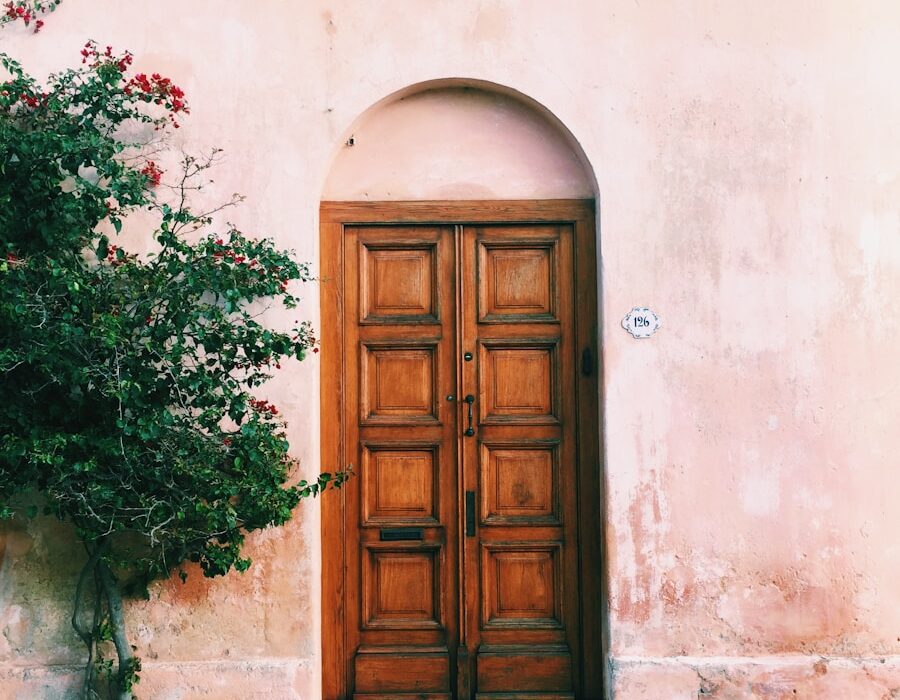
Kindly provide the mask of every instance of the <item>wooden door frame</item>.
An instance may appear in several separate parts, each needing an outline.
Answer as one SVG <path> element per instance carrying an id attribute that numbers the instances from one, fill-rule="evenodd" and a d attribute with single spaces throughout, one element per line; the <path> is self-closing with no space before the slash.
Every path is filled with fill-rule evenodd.
<path id="1" fill-rule="evenodd" d="M 486 200 L 355 202 L 322 202 L 320 210 L 321 406 L 321 459 L 324 470 L 338 470 L 348 465 L 342 440 L 345 419 L 343 382 L 345 357 L 343 342 L 343 228 L 350 224 L 414 224 L 567 223 L 574 225 L 576 297 L 575 340 L 577 368 L 589 363 L 589 375 L 580 370 L 575 385 L 577 396 L 577 446 L 579 596 L 582 615 L 582 656 L 579 660 L 585 697 L 602 697 L 606 654 L 604 617 L 606 609 L 602 542 L 604 506 L 599 412 L 602 357 L 599 348 L 599 313 L 594 200 Z M 346 646 L 344 573 L 346 569 L 345 499 L 341 490 L 324 493 L 321 504 L 322 608 L 322 684 L 324 700 L 345 698 L 349 658 Z M 587 348 L 592 356 L 583 361 L 583 350 Z"/>

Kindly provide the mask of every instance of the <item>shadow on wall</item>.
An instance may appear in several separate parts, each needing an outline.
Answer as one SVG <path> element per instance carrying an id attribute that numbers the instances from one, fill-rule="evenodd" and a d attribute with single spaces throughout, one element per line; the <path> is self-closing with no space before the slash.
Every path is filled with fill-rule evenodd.
<path id="1" fill-rule="evenodd" d="M 84 660 L 83 646 L 71 627 L 72 601 L 72 586 L 84 562 L 84 555 L 71 527 L 47 516 L 30 522 L 17 518 L 0 524 L 0 664 L 33 665 L 43 666 L 61 664 L 83 665 Z"/>

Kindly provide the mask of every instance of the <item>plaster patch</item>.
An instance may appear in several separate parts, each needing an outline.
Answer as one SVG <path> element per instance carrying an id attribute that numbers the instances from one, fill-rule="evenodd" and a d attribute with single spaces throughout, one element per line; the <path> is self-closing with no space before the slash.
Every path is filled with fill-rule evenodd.
<path id="1" fill-rule="evenodd" d="M 833 500 L 829 493 L 815 492 L 809 487 L 801 486 L 792 490 L 794 503 L 805 511 L 823 510 L 824 511 L 829 510 L 833 505 Z M 816 518 L 814 523 L 812 519 L 809 523 L 817 529 L 821 526 L 821 522 Z"/>
<path id="2" fill-rule="evenodd" d="M 777 468 L 757 468 L 755 459 L 749 460 L 740 479 L 740 493 L 741 503 L 745 512 L 755 516 L 770 516 L 776 513 L 780 504 L 780 475 Z"/>
<path id="3" fill-rule="evenodd" d="M 894 211 L 883 214 L 868 213 L 862 218 L 858 240 L 863 267 L 862 302 L 869 318 L 878 318 L 879 323 L 869 323 L 866 328 L 875 336 L 883 335 L 884 331 L 896 325 L 889 320 L 889 316 L 882 307 L 896 302 L 896 294 L 898 287 L 896 271 L 900 268 L 900 214 Z"/>
<path id="4" fill-rule="evenodd" d="M 878 265 L 900 266 L 900 214 L 894 211 L 880 215 L 871 213 L 864 216 L 861 223 L 859 238 L 859 245 L 866 272 L 870 275 Z"/>
<path id="5" fill-rule="evenodd" d="M 22 607 L 18 605 L 10 605 L 0 610 L 0 659 L 7 657 L 14 652 L 22 643 L 28 631 L 29 621 Z"/>

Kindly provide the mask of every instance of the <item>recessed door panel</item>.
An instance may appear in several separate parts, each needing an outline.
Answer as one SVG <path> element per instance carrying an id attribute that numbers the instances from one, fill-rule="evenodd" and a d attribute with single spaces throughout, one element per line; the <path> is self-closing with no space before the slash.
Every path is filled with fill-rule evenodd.
<path id="1" fill-rule="evenodd" d="M 487 524 L 533 525 L 560 525 L 559 510 L 559 481 L 558 442 L 535 442 L 526 443 L 481 443 L 480 467 L 481 523 Z"/>
<path id="2" fill-rule="evenodd" d="M 556 284 L 557 274 L 556 242 L 552 240 L 544 241 L 508 241 L 478 242 L 478 304 L 479 322 L 492 322 L 555 321 L 558 292 Z"/>
<path id="3" fill-rule="evenodd" d="M 558 389 L 556 377 L 558 371 L 557 340 L 533 339 L 497 340 L 480 341 L 480 364 L 479 368 L 481 405 L 479 412 L 482 423 L 558 423 Z"/>
<path id="4" fill-rule="evenodd" d="M 487 543 L 482 546 L 482 629 L 553 628 L 563 628 L 563 609 L 560 554 L 561 544 L 557 542 L 542 543 L 519 542 L 515 543 Z"/>
<path id="5" fill-rule="evenodd" d="M 438 322 L 438 284 L 436 244 L 409 242 L 406 247 L 401 243 L 390 244 L 370 242 L 360 245 L 360 314 L 362 323 Z"/>
<path id="6" fill-rule="evenodd" d="M 572 658 L 568 649 L 559 646 L 519 645 L 503 647 L 487 647 L 479 657 L 477 677 L 479 692 L 476 698 L 510 698 L 517 692 L 530 693 L 527 697 L 545 700 L 549 697 L 575 697 L 569 693 L 574 689 L 572 681 L 573 674 Z"/>
<path id="7" fill-rule="evenodd" d="M 356 684 L 354 697 L 383 700 L 398 700 L 406 696 L 417 698 L 450 698 L 450 656 L 445 652 L 402 653 L 392 649 L 375 648 L 363 648 L 356 658 L 355 670 Z"/>
<path id="8" fill-rule="evenodd" d="M 437 487 L 440 475 L 436 473 L 440 462 L 437 445 L 425 445 L 367 444 L 362 446 L 362 458 L 360 474 L 362 493 L 362 524 L 379 526 L 400 522 L 415 524 L 439 524 Z"/>
<path id="9" fill-rule="evenodd" d="M 361 414 L 363 423 L 370 424 L 384 423 L 397 424 L 413 422 L 437 422 L 436 409 L 436 356 L 438 343 L 430 341 L 426 343 L 363 343 L 362 358 Z"/>
<path id="10" fill-rule="evenodd" d="M 435 629 L 443 627 L 440 588 L 441 577 L 440 566 L 441 547 L 436 545 L 389 547 L 380 543 L 367 545 L 362 584 L 365 592 L 363 622 L 364 628 L 403 629 Z"/>

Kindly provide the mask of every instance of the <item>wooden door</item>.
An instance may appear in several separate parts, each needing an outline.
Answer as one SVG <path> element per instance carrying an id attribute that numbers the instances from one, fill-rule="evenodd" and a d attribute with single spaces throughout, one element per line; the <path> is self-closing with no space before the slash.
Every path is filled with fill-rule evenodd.
<path id="1" fill-rule="evenodd" d="M 426 226 L 347 226 L 344 232 L 345 292 L 346 412 L 345 442 L 359 475 L 347 492 L 347 625 L 353 697 L 387 698 L 424 692 L 439 698 L 450 698 L 457 643 L 457 466 L 456 404 L 444 395 L 455 393 L 455 260 L 454 227 Z"/>
<path id="2" fill-rule="evenodd" d="M 466 676 L 476 698 L 505 697 L 512 692 L 550 693 L 546 697 L 573 697 L 579 652 L 578 540 L 575 482 L 574 316 L 573 227 L 565 223 L 462 227 L 462 346 L 473 358 L 462 363 L 462 390 L 474 395 L 474 428 L 462 441 L 464 491 L 477 502 L 475 524 L 471 515 L 464 541 L 465 651 L 472 659 Z"/>
<path id="3" fill-rule="evenodd" d="M 334 624 L 342 638 L 326 646 L 325 697 L 475 699 L 600 697 L 599 675 L 584 658 L 599 665 L 599 606 L 585 597 L 599 595 L 591 579 L 598 576 L 595 547 L 582 539 L 599 539 L 595 426 L 595 377 L 592 315 L 596 306 L 578 311 L 578 304 L 594 296 L 593 249 L 578 250 L 584 220 L 544 217 L 478 217 L 456 204 L 450 217 L 439 207 L 390 220 L 348 206 L 360 220 L 338 215 L 331 229 L 342 264 L 331 267 L 342 279 L 337 300 L 342 328 L 322 337 L 343 348 L 343 362 L 330 364 L 340 375 L 339 428 L 324 427 L 324 439 L 338 442 L 344 463 L 354 463 L 358 476 L 342 489 L 339 513 L 327 506 L 322 530 L 326 561 L 330 544 L 341 547 L 341 566 L 325 566 L 324 586 L 335 586 L 336 611 L 325 611 L 323 641 Z M 593 498 L 579 498 L 581 488 L 592 490 Z M 597 531 L 579 537 L 594 522 Z M 587 257 L 578 267 L 576 253 Z"/>

